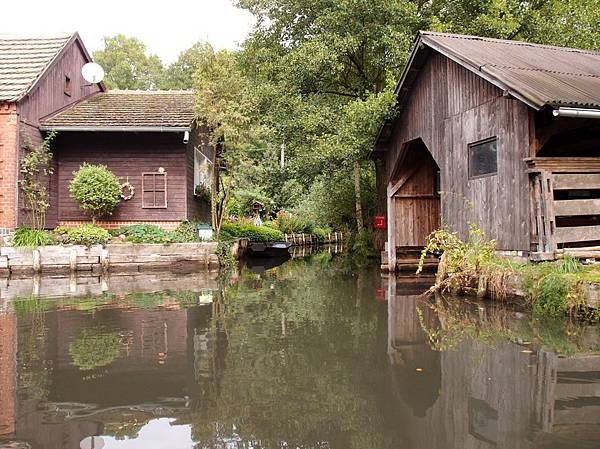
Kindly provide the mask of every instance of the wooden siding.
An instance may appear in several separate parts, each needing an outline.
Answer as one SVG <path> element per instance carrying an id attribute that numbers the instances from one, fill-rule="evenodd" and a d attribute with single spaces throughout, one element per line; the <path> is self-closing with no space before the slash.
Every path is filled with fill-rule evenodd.
<path id="1" fill-rule="evenodd" d="M 387 147 L 386 159 L 389 183 L 393 184 L 397 178 L 398 169 L 397 164 L 406 143 L 418 138 L 422 139 L 441 170 L 441 213 L 443 222 L 462 237 L 466 237 L 469 222 L 477 224 L 492 238 L 496 239 L 499 249 L 530 250 L 528 180 L 523 159 L 528 156 L 529 146 L 528 109 L 522 102 L 502 97 L 502 91 L 444 56 L 433 52 L 422 69 L 396 123 Z M 498 137 L 498 171 L 497 175 L 468 180 L 468 144 L 483 139 L 494 136 Z"/>
<path id="2" fill-rule="evenodd" d="M 440 227 L 440 198 L 435 190 L 437 166 L 422 144 L 411 145 L 399 176 L 405 180 L 394 195 L 395 206 L 396 246 L 424 246 L 428 235 Z"/>
<path id="3" fill-rule="evenodd" d="M 19 128 L 19 160 L 23 155 L 25 147 L 29 141 L 34 146 L 40 145 L 44 137 L 38 128 L 40 119 L 100 90 L 99 85 L 88 85 L 81 75 L 81 67 L 89 61 L 81 47 L 78 41 L 74 41 L 65 49 L 54 64 L 31 92 L 20 101 L 17 107 L 20 121 Z M 50 192 L 50 204 L 56 204 L 58 200 L 58 183 L 57 162 L 53 161 L 54 174 L 49 177 L 47 188 Z M 22 196 L 18 195 L 19 210 L 18 215 L 18 223 L 27 223 L 27 212 Z M 46 219 L 46 226 L 50 228 L 56 226 L 58 218 L 58 210 L 50 207 Z M 69 96 L 64 93 L 65 75 L 70 77 L 71 95 Z"/>
<path id="4" fill-rule="evenodd" d="M 83 220 L 87 218 L 80 210 L 77 204 L 70 196 L 68 188 L 74 172 L 84 162 L 95 164 L 104 164 L 124 182 L 128 179 L 135 189 L 135 196 L 130 200 L 120 202 L 110 220 L 147 220 L 158 221 L 181 220 L 186 219 L 186 147 L 182 142 L 182 133 L 64 133 L 58 137 L 55 145 L 58 162 L 58 203 L 51 207 L 58 207 L 58 217 L 60 221 Z M 164 209 L 142 209 L 142 173 L 158 171 L 160 167 L 164 168 L 168 178 L 168 207 Z"/>
<path id="5" fill-rule="evenodd" d="M 186 151 L 186 181 L 187 185 L 186 190 L 187 212 L 186 212 L 188 220 L 195 220 L 208 223 L 211 223 L 211 205 L 195 196 L 194 191 L 195 187 L 194 182 L 194 148 L 199 147 L 204 154 L 214 161 L 214 148 L 209 143 L 208 129 L 205 125 L 200 127 L 194 127 L 190 135 L 190 139 Z"/>

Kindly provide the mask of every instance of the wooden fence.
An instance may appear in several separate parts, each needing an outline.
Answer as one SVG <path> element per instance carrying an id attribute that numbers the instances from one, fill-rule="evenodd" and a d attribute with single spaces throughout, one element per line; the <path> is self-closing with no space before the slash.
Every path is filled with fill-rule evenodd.
<path id="1" fill-rule="evenodd" d="M 559 247 L 565 248 L 585 245 L 585 242 L 600 242 L 600 222 L 596 224 L 587 218 L 600 215 L 600 199 L 591 197 L 591 192 L 600 190 L 600 158 L 536 158 L 527 160 L 531 179 L 531 201 L 532 243 L 538 258 L 554 258 Z M 585 194 L 589 194 L 591 198 L 585 198 Z"/>
<path id="2" fill-rule="evenodd" d="M 285 242 L 291 242 L 295 246 L 308 246 L 320 244 L 337 243 L 343 242 L 344 236 L 342 232 L 335 232 L 333 233 L 329 233 L 324 240 L 319 240 L 315 235 L 300 233 L 302 234 L 284 234 Z"/>
<path id="3" fill-rule="evenodd" d="M 98 245 L 87 247 L 78 245 L 58 246 L 46 246 L 35 248 L 0 247 L 0 275 L 42 273 L 89 272 L 93 273 L 122 271 L 129 272 L 135 272 L 147 269 L 176 269 L 186 267 L 191 267 L 208 270 L 220 266 L 216 253 L 217 243 L 213 242 L 201 243 L 182 243 L 166 245 L 160 244 L 110 244 L 105 247 Z"/>

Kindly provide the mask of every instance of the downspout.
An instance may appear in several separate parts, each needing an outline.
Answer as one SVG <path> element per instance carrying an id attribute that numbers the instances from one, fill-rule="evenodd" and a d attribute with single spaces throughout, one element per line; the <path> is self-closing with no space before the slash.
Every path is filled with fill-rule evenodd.
<path id="1" fill-rule="evenodd" d="M 571 108 L 569 107 L 560 107 L 552 111 L 553 116 L 558 117 L 583 118 L 586 119 L 600 119 L 600 109 Z"/>

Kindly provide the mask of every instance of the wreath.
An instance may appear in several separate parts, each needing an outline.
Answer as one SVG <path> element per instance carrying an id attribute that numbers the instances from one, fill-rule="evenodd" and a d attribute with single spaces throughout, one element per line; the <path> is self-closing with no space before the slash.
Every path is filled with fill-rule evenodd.
<path id="1" fill-rule="evenodd" d="M 127 181 L 127 182 L 121 184 L 120 187 L 120 195 L 122 199 L 126 201 L 132 199 L 135 194 L 135 189 L 133 185 Z M 125 191 L 129 191 L 126 195 Z"/>

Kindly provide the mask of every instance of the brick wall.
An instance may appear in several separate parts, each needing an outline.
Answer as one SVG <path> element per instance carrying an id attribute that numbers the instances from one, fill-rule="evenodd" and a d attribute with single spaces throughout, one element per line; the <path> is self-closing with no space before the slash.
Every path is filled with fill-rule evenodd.
<path id="1" fill-rule="evenodd" d="M 181 222 L 179 221 L 137 221 L 133 220 L 125 221 L 119 221 L 99 220 L 95 223 L 101 227 L 108 230 L 116 229 L 120 227 L 125 226 L 140 224 L 150 224 L 158 226 L 166 230 L 174 230 L 178 227 Z M 87 221 L 79 221 L 74 220 L 70 221 L 59 221 L 59 226 L 72 227 L 76 227 L 82 224 L 91 222 Z"/>
<path id="2" fill-rule="evenodd" d="M 16 226 L 15 206 L 17 186 L 16 175 L 17 171 L 18 119 L 15 103 L 0 103 L 0 234 L 3 230 L 12 229 Z"/>

